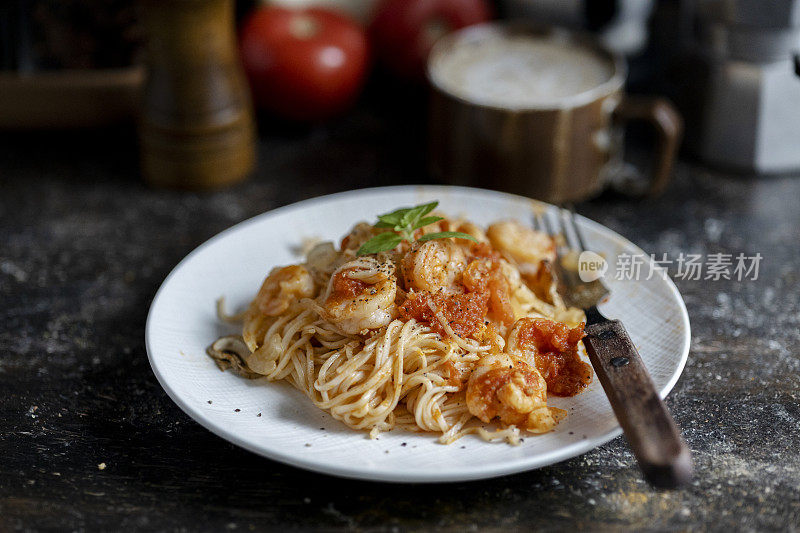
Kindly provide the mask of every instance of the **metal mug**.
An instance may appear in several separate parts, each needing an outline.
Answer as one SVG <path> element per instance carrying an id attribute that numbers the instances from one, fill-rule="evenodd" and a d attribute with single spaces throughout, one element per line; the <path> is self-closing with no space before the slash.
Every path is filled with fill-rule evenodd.
<path id="1" fill-rule="evenodd" d="M 655 161 L 648 184 L 636 190 L 628 188 L 629 193 L 658 195 L 667 185 L 682 133 L 682 121 L 677 111 L 667 100 L 656 97 L 628 96 L 623 92 L 627 69 L 624 59 L 611 53 L 589 37 L 559 29 L 518 24 L 489 23 L 463 29 L 439 40 L 430 53 L 427 71 L 432 90 L 429 128 L 430 170 L 435 177 L 453 184 L 480 186 L 504 190 L 551 202 L 579 201 L 595 195 L 625 166 L 622 156 L 625 124 L 635 119 L 652 124 L 657 134 L 653 149 Z M 610 77 L 589 90 L 555 100 L 551 103 L 525 107 L 493 105 L 470 100 L 446 89 L 437 79 L 436 70 L 441 59 L 461 45 L 479 46 L 488 40 L 521 35 L 566 42 L 590 49 L 609 66 Z"/>

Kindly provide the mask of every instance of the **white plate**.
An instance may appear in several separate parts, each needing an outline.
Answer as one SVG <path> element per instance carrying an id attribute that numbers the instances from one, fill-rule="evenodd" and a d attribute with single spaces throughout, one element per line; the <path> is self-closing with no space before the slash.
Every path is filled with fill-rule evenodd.
<path id="1" fill-rule="evenodd" d="M 583 393 L 571 398 L 551 398 L 551 404 L 570 410 L 568 416 L 551 434 L 526 436 L 521 446 L 486 442 L 470 435 L 448 446 L 437 443 L 435 435 L 396 431 L 383 433 L 374 441 L 332 419 L 288 384 L 245 380 L 229 372 L 219 371 L 204 349 L 221 334 L 239 333 L 235 327 L 220 324 L 215 315 L 215 300 L 225 295 L 229 310 L 245 307 L 272 266 L 298 262 L 296 251 L 304 239 L 316 237 L 338 241 L 356 221 L 373 221 L 379 213 L 438 199 L 441 211 L 453 215 L 462 214 L 481 224 L 512 218 L 528 224 L 537 202 L 513 195 L 470 188 L 426 186 L 407 186 L 360 190 L 312 199 L 265 213 L 226 230 L 194 250 L 169 275 L 154 298 L 147 321 L 146 344 L 152 368 L 167 393 L 190 416 L 217 435 L 265 457 L 303 468 L 345 477 L 400 482 L 438 482 L 486 478 L 533 469 L 577 456 L 606 442 L 622 433 L 597 378 Z M 639 281 L 618 281 L 610 277 L 611 298 L 600 307 L 607 316 L 623 320 L 663 398 L 673 387 L 684 367 L 691 342 L 686 307 L 673 283 L 658 276 Z M 617 253 L 642 253 L 635 245 L 603 226 L 580 217 L 578 221 L 591 249 L 605 255 L 612 266 Z"/>

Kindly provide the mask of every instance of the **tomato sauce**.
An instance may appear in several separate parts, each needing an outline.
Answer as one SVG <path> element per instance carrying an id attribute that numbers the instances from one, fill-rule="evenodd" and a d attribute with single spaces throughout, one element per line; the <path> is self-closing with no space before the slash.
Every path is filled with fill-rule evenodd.
<path id="1" fill-rule="evenodd" d="M 349 299 L 353 299 L 364 293 L 370 284 L 356 279 L 350 278 L 347 274 L 348 270 L 343 270 L 334 275 L 332 282 L 332 291 L 328 300 L 339 302 Z"/>
<path id="2" fill-rule="evenodd" d="M 462 277 L 465 287 L 471 292 L 487 292 L 489 296 L 489 304 L 488 308 L 491 318 L 509 326 L 513 324 L 515 316 L 510 300 L 511 293 L 509 285 L 500 269 L 499 259 L 492 256 L 488 257 L 484 255 L 470 262 Z M 480 249 L 481 253 L 497 254 L 495 251 Z M 474 246 L 473 251 L 487 245 L 482 244 Z"/>
<path id="3" fill-rule="evenodd" d="M 487 313 L 489 297 L 488 293 L 477 293 L 445 294 L 440 292 L 433 294 L 427 291 L 416 293 L 411 293 L 399 309 L 401 319 L 408 320 L 412 318 L 429 326 L 434 332 L 438 333 L 443 337 L 448 337 L 443 327 L 430 308 L 429 303 L 442 313 L 448 324 L 459 337 L 474 337 L 484 327 L 484 319 Z"/>
<path id="4" fill-rule="evenodd" d="M 579 359 L 577 343 L 584 337 L 583 324 L 575 328 L 551 320 L 522 318 L 516 341 L 522 348 L 533 351 L 536 366 L 546 381 L 548 392 L 557 396 L 572 396 L 580 392 L 591 382 L 593 375 L 592 367 Z"/>

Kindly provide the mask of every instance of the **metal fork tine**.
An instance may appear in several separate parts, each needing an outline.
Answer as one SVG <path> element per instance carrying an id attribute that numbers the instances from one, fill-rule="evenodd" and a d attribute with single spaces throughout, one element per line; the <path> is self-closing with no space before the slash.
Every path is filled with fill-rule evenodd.
<path id="1" fill-rule="evenodd" d="M 566 244 L 566 239 L 559 239 L 559 233 L 563 233 L 560 229 L 560 225 L 558 222 L 558 215 L 555 216 L 556 224 L 553 224 L 553 213 L 548 209 L 542 216 L 543 225 L 547 234 L 554 240 L 556 256 L 561 257 L 565 251 L 564 246 Z"/>
<path id="2" fill-rule="evenodd" d="M 543 225 L 547 234 L 555 238 L 557 233 L 552 226 L 551 221 L 550 211 L 548 210 L 542 218 L 543 220 Z"/>
<path id="3" fill-rule="evenodd" d="M 546 232 L 547 232 L 542 217 L 541 212 L 537 210 L 534 214 L 534 227 L 537 231 Z"/>
<path id="4" fill-rule="evenodd" d="M 574 208 L 565 206 L 556 206 L 554 211 L 534 212 L 534 227 L 539 230 L 543 228 L 555 241 L 556 255 L 557 259 L 552 263 L 554 278 L 559 286 L 559 292 L 567 304 L 587 310 L 594 307 L 609 291 L 600 280 L 586 282 L 581 279 L 577 268 L 578 254 L 585 250 L 585 241 L 575 220 Z"/>
<path id="5" fill-rule="evenodd" d="M 565 240 L 569 249 L 573 250 L 577 249 L 576 244 L 575 246 L 574 230 L 572 222 L 570 219 L 568 210 L 563 207 L 559 209 L 559 213 L 561 221 L 562 232 Z"/>
<path id="6" fill-rule="evenodd" d="M 578 244 L 580 253 L 587 250 L 582 233 L 578 225 L 575 220 L 575 212 L 574 205 L 570 203 L 565 206 L 566 219 L 571 230 L 574 234 Z"/>

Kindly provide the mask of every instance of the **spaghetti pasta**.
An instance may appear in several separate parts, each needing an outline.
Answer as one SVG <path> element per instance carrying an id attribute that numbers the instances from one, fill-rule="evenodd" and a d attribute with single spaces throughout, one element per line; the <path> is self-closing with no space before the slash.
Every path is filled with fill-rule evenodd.
<path id="1" fill-rule="evenodd" d="M 241 338 L 222 337 L 207 349 L 222 370 L 230 368 L 246 378 L 263 377 L 270 381 L 285 380 L 301 391 L 315 404 L 352 429 L 366 431 L 372 437 L 395 428 L 438 434 L 440 442 L 448 444 L 470 433 L 485 439 L 518 443 L 522 432 L 542 433 L 552 430 L 565 413 L 546 404 L 548 384 L 558 379 L 560 395 L 577 394 L 591 378 L 591 368 L 579 359 L 577 343 L 582 336 L 582 311 L 567 308 L 555 294 L 553 278 L 536 274 L 555 258 L 552 239 L 513 222 L 496 223 L 485 232 L 470 222 L 444 219 L 416 231 L 417 236 L 432 232 L 462 231 L 474 236 L 476 243 L 464 238 L 439 238 L 425 242 L 404 240 L 392 250 L 357 256 L 359 247 L 382 231 L 365 223 L 357 224 L 337 248 L 331 243 L 320 243 L 310 250 L 304 263 L 274 268 L 244 313 L 225 316 L 220 303 L 217 310 L 224 321 L 241 319 L 243 326 Z M 564 380 L 564 372 L 582 372 L 581 379 Z M 517 244 L 539 247 L 535 250 L 515 250 Z M 548 343 L 547 332 L 562 335 Z M 566 390 L 563 383 L 576 383 L 572 390 Z"/>

